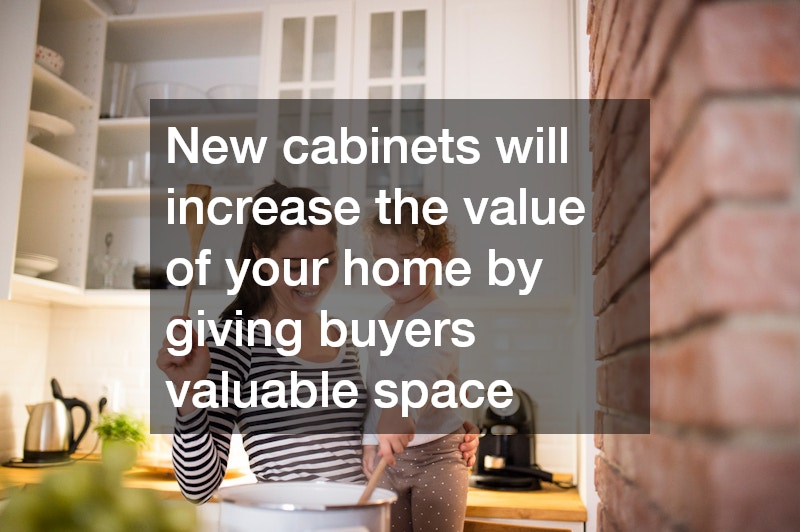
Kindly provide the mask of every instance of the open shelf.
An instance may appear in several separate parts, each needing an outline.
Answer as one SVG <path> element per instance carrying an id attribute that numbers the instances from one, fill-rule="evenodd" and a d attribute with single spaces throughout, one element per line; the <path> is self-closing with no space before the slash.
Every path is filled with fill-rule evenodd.
<path id="1" fill-rule="evenodd" d="M 14 273 L 12 277 L 11 294 L 12 298 L 16 300 L 25 300 L 62 302 L 78 300 L 83 292 L 79 287 L 52 281 Z"/>
<path id="2" fill-rule="evenodd" d="M 48 151 L 28 142 L 25 146 L 25 179 L 79 179 L 87 177 L 88 172 L 78 166 L 55 155 Z"/>
<path id="3" fill-rule="evenodd" d="M 106 216 L 112 215 L 119 216 L 149 216 L 150 210 L 150 192 L 149 188 L 110 188 L 106 189 L 97 189 L 93 190 L 93 198 L 94 202 L 93 211 L 96 214 Z"/>
<path id="4" fill-rule="evenodd" d="M 98 145 L 98 153 L 108 155 L 138 153 L 143 153 L 150 150 L 150 134 L 149 130 L 150 122 L 149 117 L 102 119 L 98 122 L 99 126 Z"/>
<path id="5" fill-rule="evenodd" d="M 259 54 L 261 43 L 262 10 L 232 12 L 212 11 L 190 14 L 131 15 L 122 17 L 110 17 L 108 23 L 108 60 L 128 62 L 153 61 L 181 59 L 200 59 L 212 57 L 230 57 Z"/>
<path id="6" fill-rule="evenodd" d="M 19 274 L 13 274 L 12 281 L 12 296 L 15 300 L 26 301 L 44 302 L 81 307 L 111 307 L 148 308 L 150 304 L 150 290 L 120 289 L 84 289 L 74 286 Z"/>
<path id="7" fill-rule="evenodd" d="M 44 22 L 61 22 L 66 20 L 70 20 L 90 18 L 101 18 L 106 15 L 101 9 L 90 0 L 50 0 L 41 2 L 41 12 L 40 19 Z"/>
<path id="8" fill-rule="evenodd" d="M 34 99 L 48 100 L 52 102 L 58 102 L 61 106 L 68 107 L 91 107 L 95 104 L 91 98 L 59 77 L 38 64 L 34 64 L 33 69 L 33 87 Z"/>

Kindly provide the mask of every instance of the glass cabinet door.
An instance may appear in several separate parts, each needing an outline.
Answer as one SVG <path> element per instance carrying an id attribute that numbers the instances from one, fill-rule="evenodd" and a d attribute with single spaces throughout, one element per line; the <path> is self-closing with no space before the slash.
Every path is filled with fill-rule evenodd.
<path id="1" fill-rule="evenodd" d="M 368 100 L 359 118 L 365 122 L 360 126 L 365 135 L 381 139 L 401 136 L 409 147 L 419 135 L 428 135 L 436 139 L 440 132 L 440 105 L 430 105 L 427 101 L 441 98 L 442 69 L 441 64 L 442 18 L 440 1 L 410 1 L 401 3 L 388 1 L 357 0 L 354 59 L 353 93 L 356 100 Z M 441 179 L 438 165 L 419 165 L 410 158 L 404 164 L 399 161 L 399 150 L 393 142 L 387 154 L 381 153 L 380 162 L 366 164 L 364 168 L 357 168 L 351 179 L 351 191 L 355 197 L 375 198 L 382 189 L 389 190 L 399 187 L 406 193 L 437 195 L 441 189 Z M 380 139 L 378 145 L 384 150 L 384 142 Z"/>
<path id="2" fill-rule="evenodd" d="M 311 147 L 303 147 L 300 143 L 285 144 L 293 136 L 300 136 L 310 141 L 319 136 L 337 136 L 338 130 L 334 125 L 346 121 L 349 110 L 347 100 L 350 96 L 350 45 L 352 12 L 348 2 L 311 2 L 273 5 L 270 9 L 268 35 L 271 43 L 268 47 L 268 66 L 266 70 L 265 93 L 268 98 L 280 100 L 277 105 L 277 119 L 266 127 L 272 148 L 270 166 L 275 172 L 267 180 L 277 179 L 287 185 L 308 186 L 327 196 L 336 198 L 347 195 L 347 170 L 340 165 L 304 163 L 294 164 L 288 161 L 283 150 L 295 158 L 311 151 Z M 334 104 L 334 100 L 341 100 L 341 104 Z"/>

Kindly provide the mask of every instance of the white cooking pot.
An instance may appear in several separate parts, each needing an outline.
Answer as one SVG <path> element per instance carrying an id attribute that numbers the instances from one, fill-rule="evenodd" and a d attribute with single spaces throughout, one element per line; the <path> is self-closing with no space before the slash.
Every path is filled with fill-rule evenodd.
<path id="1" fill-rule="evenodd" d="M 339 532 L 390 532 L 390 505 L 397 497 L 394 492 L 379 488 L 374 491 L 369 501 L 363 505 L 356 504 L 365 486 L 338 482 L 267 482 L 263 483 L 223 488 L 217 493 L 220 504 L 220 532 L 241 532 L 258 530 L 299 532 L 312 531 Z"/>

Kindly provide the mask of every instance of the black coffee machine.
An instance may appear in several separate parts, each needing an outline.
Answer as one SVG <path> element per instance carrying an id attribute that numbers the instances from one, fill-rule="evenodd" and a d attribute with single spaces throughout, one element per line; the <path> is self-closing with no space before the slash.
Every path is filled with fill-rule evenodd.
<path id="1" fill-rule="evenodd" d="M 552 482 L 552 474 L 541 470 L 536 464 L 536 455 L 535 404 L 524 391 L 514 388 L 511 403 L 503 408 L 496 408 L 487 404 L 480 410 L 477 423 L 481 433 L 478 449 L 476 473 L 470 476 L 470 486 L 489 489 L 529 491 L 541 489 L 540 481 Z"/>

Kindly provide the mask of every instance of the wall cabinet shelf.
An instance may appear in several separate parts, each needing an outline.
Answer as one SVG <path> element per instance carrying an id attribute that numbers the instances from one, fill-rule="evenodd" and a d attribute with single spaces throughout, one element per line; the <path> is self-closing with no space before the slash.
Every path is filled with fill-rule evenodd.
<path id="1" fill-rule="evenodd" d="M 146 15 L 113 16 L 108 19 L 108 38 L 107 59 L 111 61 L 142 62 L 187 59 L 204 59 L 216 57 L 256 56 L 260 54 L 263 10 L 241 10 L 237 11 L 218 11 Z"/>
<path id="2" fill-rule="evenodd" d="M 128 216 L 147 217 L 150 213 L 150 188 L 137 188 L 107 189 L 95 189 L 93 192 L 93 211 L 95 215 L 102 216 Z"/>
<path id="3" fill-rule="evenodd" d="M 0 296 L 6 297 L 32 287 L 50 293 L 81 291 L 84 285 L 91 204 L 91 192 L 97 134 L 97 103 L 101 85 L 102 51 L 105 42 L 106 16 L 91 0 L 32 0 L 14 2 L 0 20 L 0 60 L 6 72 L 13 73 L 4 80 L 0 114 L 4 120 L 0 132 L 0 158 L 4 165 L 3 194 L 0 207 Z M 40 135 L 33 143 L 28 141 L 29 111 L 39 111 L 69 122 L 75 129 L 71 134 L 49 138 Z M 58 259 L 58 268 L 39 279 L 30 279 L 14 274 L 15 255 L 24 252 L 44 255 Z M 57 76 L 34 62 L 37 43 L 60 54 L 64 60 L 63 72 Z"/>
<path id="4" fill-rule="evenodd" d="M 125 117 L 101 119 L 98 124 L 97 163 L 92 201 L 92 213 L 88 255 L 96 258 L 104 253 L 105 234 L 112 233 L 114 242 L 112 252 L 130 264 L 153 264 L 150 236 L 151 198 L 166 206 L 167 185 L 161 178 L 167 172 L 181 173 L 181 182 L 203 182 L 211 179 L 215 195 L 242 195 L 252 193 L 253 177 L 239 176 L 247 185 L 239 187 L 233 178 L 226 179 L 236 168 L 215 169 L 213 176 L 189 166 L 166 168 L 165 153 L 151 153 L 151 128 L 165 122 L 178 126 L 213 126 L 218 134 L 247 132 L 253 136 L 256 122 L 254 113 L 229 113 L 219 109 L 210 99 L 202 105 L 209 111 L 193 116 L 154 118 L 148 116 L 148 105 L 135 90 L 136 85 L 160 82 L 187 85 L 196 89 L 200 95 L 219 85 L 259 85 L 263 53 L 263 28 L 265 9 L 246 9 L 180 13 L 139 14 L 108 17 L 107 38 L 103 51 L 105 67 L 122 62 L 135 80 L 127 89 L 134 90 L 132 110 Z M 90 259 L 86 277 L 87 293 L 103 283 Z M 123 290 L 132 283 L 127 269 L 115 279 L 114 288 Z M 182 187 L 174 186 L 177 190 L 175 197 L 183 196 Z M 166 211 L 159 207 L 155 217 Z"/>
<path id="5" fill-rule="evenodd" d="M 150 304 L 150 290 L 131 290 L 116 289 L 112 290 L 98 289 L 92 289 L 84 290 L 77 287 L 47 280 L 13 273 L 11 286 L 13 298 L 18 301 L 45 302 L 78 307 L 85 307 L 148 308 Z"/>
<path id="6" fill-rule="evenodd" d="M 95 103 L 93 99 L 61 78 L 38 64 L 33 64 L 33 100 L 39 98 L 43 101 L 47 101 L 51 105 L 55 105 L 61 107 L 76 108 L 83 107 L 93 107 Z"/>
<path id="7" fill-rule="evenodd" d="M 60 179 L 73 180 L 86 178 L 88 175 L 88 171 L 40 147 L 28 142 L 25 146 L 24 157 L 25 165 L 24 178 L 33 180 L 48 179 Z"/>
<path id="8" fill-rule="evenodd" d="M 103 119 L 99 120 L 98 154 L 105 155 L 128 153 L 143 153 L 149 150 L 150 139 L 149 134 L 149 117 L 130 117 L 128 118 L 115 118 Z"/>
<path id="9" fill-rule="evenodd" d="M 8 104 L 0 103 L 0 110 L 9 122 L 0 143 L 0 158 L 17 179 L 0 202 L 0 220 L 7 229 L 0 238 L 0 296 L 9 294 L 16 250 L 57 255 L 61 266 L 46 279 L 81 289 L 99 286 L 93 259 L 104 252 L 104 235 L 114 233 L 114 251 L 134 264 L 150 263 L 150 216 L 164 216 L 168 185 L 147 171 L 166 163 L 162 153 L 151 153 L 151 120 L 131 93 L 132 109 L 126 117 L 99 119 L 104 73 L 112 62 L 125 63 L 135 76 L 128 90 L 149 81 L 187 84 L 203 92 L 222 84 L 257 86 L 258 97 L 280 101 L 278 110 L 261 124 L 253 114 L 213 112 L 182 121 L 164 118 L 177 125 L 213 126 L 215 134 L 267 136 L 270 140 L 262 163 L 243 172 L 241 165 L 220 165 L 209 171 L 183 168 L 173 197 L 183 197 L 183 183 L 206 181 L 214 187 L 214 194 L 233 198 L 249 196 L 276 178 L 287 184 L 309 186 L 334 199 L 350 195 L 369 207 L 379 190 L 395 187 L 457 201 L 465 194 L 493 194 L 492 184 L 479 179 L 465 189 L 460 170 L 427 165 L 369 164 L 362 167 L 292 165 L 281 161 L 281 140 L 292 134 L 311 136 L 339 134 L 334 125 L 351 122 L 353 134 L 367 134 L 369 124 L 380 124 L 380 135 L 402 135 L 410 142 L 421 134 L 437 133 L 442 118 L 424 101 L 443 98 L 538 98 L 571 96 L 570 61 L 561 61 L 556 72 L 546 55 L 570 56 L 569 7 L 559 2 L 508 0 L 500 11 L 485 0 L 461 0 L 445 7 L 444 0 L 387 0 L 243 1 L 238 8 L 201 11 L 141 13 L 108 17 L 89 0 L 40 0 L 0 22 L 0 54 L 21 77 L 7 80 Z M 76 125 L 74 136 L 26 143 L 28 108 L 56 115 Z M 63 54 L 66 64 L 62 78 L 29 61 L 38 42 Z M 360 254 L 362 237 L 358 229 L 344 228 L 341 243 Z M 231 235 L 218 236 L 210 232 L 207 242 L 229 252 Z M 366 115 L 354 116 L 349 100 L 370 100 Z M 508 28 L 510 10 L 519 11 Z M 151 199 L 159 202 L 151 214 Z M 467 243 L 460 249 L 472 253 Z"/>

